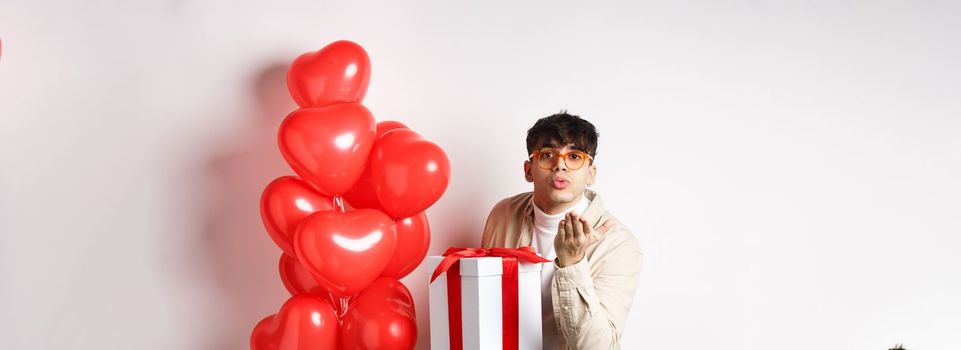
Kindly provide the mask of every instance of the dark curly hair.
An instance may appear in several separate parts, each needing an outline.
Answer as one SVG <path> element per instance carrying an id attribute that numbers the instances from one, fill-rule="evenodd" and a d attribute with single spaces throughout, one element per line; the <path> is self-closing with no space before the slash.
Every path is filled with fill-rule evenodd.
<path id="1" fill-rule="evenodd" d="M 572 148 L 585 152 L 596 158 L 597 151 L 597 141 L 599 136 L 594 125 L 579 116 L 568 114 L 566 110 L 561 110 L 560 112 L 540 119 L 528 130 L 526 141 L 528 155 L 543 147 L 552 147 L 561 148 L 569 144 L 573 144 Z"/>

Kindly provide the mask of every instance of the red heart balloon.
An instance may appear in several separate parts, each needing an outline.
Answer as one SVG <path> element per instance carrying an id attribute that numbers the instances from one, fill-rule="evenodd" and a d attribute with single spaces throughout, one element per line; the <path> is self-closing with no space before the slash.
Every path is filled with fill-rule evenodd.
<path id="1" fill-rule="evenodd" d="M 375 193 L 385 212 L 395 218 L 406 218 L 425 210 L 438 200 L 445 191 L 450 177 L 450 165 L 447 156 L 439 146 L 421 137 L 416 133 L 408 129 L 396 129 L 386 133 L 379 141 L 372 151 L 371 170 Z"/>
<path id="2" fill-rule="evenodd" d="M 353 187 L 344 194 L 344 199 L 354 208 L 366 208 L 379 209 L 381 206 L 374 191 L 374 186 L 370 174 L 371 169 L 369 160 L 360 177 Z M 376 130 L 375 147 L 378 140 L 387 132 L 396 129 L 407 129 L 405 125 L 396 121 L 383 121 L 376 124 Z"/>
<path id="3" fill-rule="evenodd" d="M 332 199 L 319 193 L 314 188 L 297 177 L 291 176 L 283 176 L 272 181 L 264 190 L 262 194 L 260 206 L 262 220 L 271 238 L 284 252 L 291 255 L 295 254 L 292 246 L 293 234 L 296 227 L 302 219 L 317 211 L 336 210 Z"/>
<path id="4" fill-rule="evenodd" d="M 343 318 L 339 341 L 341 349 L 411 349 L 415 346 L 417 337 L 417 327 L 413 300 L 410 293 L 402 283 L 394 279 L 388 278 L 379 278 L 362 291 L 351 303 Z"/>
<path id="5" fill-rule="evenodd" d="M 397 235 L 397 246 L 390 262 L 381 274 L 381 276 L 399 279 L 403 278 L 416 268 L 423 260 L 427 253 L 430 243 L 430 230 L 428 221 L 425 211 L 414 216 L 400 220 L 395 221 L 395 227 Z"/>
<path id="6" fill-rule="evenodd" d="M 364 168 L 376 137 L 374 118 L 363 105 L 352 103 L 341 103 L 319 108 L 303 108 L 294 111 L 287 116 L 279 128 L 278 140 L 282 155 L 295 172 L 325 195 L 332 196 L 344 193 L 356 182 Z"/>
<path id="7" fill-rule="evenodd" d="M 370 76 L 370 60 L 363 47 L 353 42 L 343 40 L 331 43 L 318 51 L 305 53 L 297 57 L 290 66 L 287 77 L 288 88 L 293 99 L 300 107 L 319 107 L 338 102 L 351 102 L 358 103 L 362 102 L 368 87 Z"/>
<path id="8" fill-rule="evenodd" d="M 308 294 L 302 294 L 289 298 L 283 305 L 278 313 L 267 317 L 260 321 L 253 329 L 250 340 L 250 350 L 291 350 L 314 349 L 334 349 L 337 344 L 337 336 L 339 327 L 336 315 L 329 302 L 319 296 Z"/>
<path id="9" fill-rule="evenodd" d="M 344 213 L 329 211 L 316 213 L 309 216 L 299 226 L 295 235 L 294 246 L 298 259 L 320 285 L 337 297 L 349 297 L 361 290 L 378 277 L 392 257 L 396 243 L 396 235 L 393 221 L 382 212 L 372 209 L 360 209 Z"/>
<path id="10" fill-rule="evenodd" d="M 291 295 L 307 293 L 311 293 L 322 296 L 326 296 L 328 292 L 315 281 L 313 277 L 302 265 L 296 258 L 288 254 L 283 253 L 279 261 L 279 270 L 282 282 Z"/>

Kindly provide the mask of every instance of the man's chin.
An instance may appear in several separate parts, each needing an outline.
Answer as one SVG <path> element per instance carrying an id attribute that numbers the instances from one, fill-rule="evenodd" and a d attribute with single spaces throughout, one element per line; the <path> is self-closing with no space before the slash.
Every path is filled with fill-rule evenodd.
<path id="1" fill-rule="evenodd" d="M 563 189 L 559 189 L 548 186 L 543 187 L 535 187 L 534 191 L 534 195 L 539 198 L 543 198 L 555 204 L 569 203 L 577 199 L 580 194 L 571 186 Z"/>
<path id="2" fill-rule="evenodd" d="M 567 203 L 571 202 L 576 199 L 578 194 L 573 192 L 568 189 L 561 190 L 553 189 L 549 192 L 548 197 L 552 202 L 557 203 Z"/>

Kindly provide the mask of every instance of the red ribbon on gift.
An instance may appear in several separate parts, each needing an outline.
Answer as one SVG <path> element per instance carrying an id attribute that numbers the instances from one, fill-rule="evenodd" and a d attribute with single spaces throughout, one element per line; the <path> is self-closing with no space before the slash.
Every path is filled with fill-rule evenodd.
<path id="1" fill-rule="evenodd" d="M 443 273 L 447 272 L 448 307 L 450 335 L 450 350 L 461 350 L 463 346 L 460 276 L 459 260 L 463 258 L 482 257 L 501 257 L 503 266 L 502 283 L 502 300 L 503 320 L 502 324 L 503 344 L 502 349 L 518 350 L 518 309 L 518 261 L 534 263 L 541 263 L 550 261 L 536 254 L 534 249 L 528 245 L 517 249 L 507 248 L 450 248 L 443 254 L 445 257 L 433 272 L 431 283 Z"/>

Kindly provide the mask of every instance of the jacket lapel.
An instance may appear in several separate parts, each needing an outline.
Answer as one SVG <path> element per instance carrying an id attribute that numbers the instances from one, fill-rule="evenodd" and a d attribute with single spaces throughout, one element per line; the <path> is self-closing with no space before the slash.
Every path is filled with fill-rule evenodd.
<path id="1" fill-rule="evenodd" d="M 533 232 L 532 233 L 533 223 L 532 225 L 533 217 L 533 195 L 531 194 L 526 201 L 523 209 L 520 214 L 518 222 L 521 222 L 519 232 L 514 248 L 518 248 L 531 245 Z"/>
<path id="2" fill-rule="evenodd" d="M 597 229 L 602 224 L 600 221 L 605 212 L 602 200 L 598 194 L 591 190 L 585 190 L 585 196 L 591 201 L 584 213 L 582 214 L 591 225 L 592 228 Z"/>

